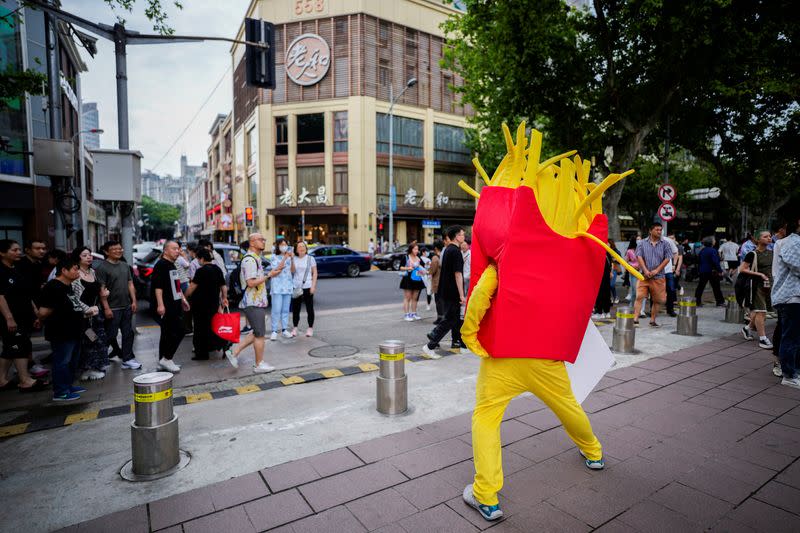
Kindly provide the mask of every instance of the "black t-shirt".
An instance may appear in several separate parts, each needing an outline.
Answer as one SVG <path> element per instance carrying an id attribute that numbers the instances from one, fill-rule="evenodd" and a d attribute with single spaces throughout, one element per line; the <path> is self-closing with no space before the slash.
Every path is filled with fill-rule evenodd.
<path id="1" fill-rule="evenodd" d="M 46 339 L 50 341 L 63 341 L 80 339 L 86 325 L 82 307 L 78 298 L 75 294 L 71 285 L 66 285 L 57 279 L 53 279 L 46 283 L 40 295 L 40 307 L 54 310 L 44 321 Z"/>
<path id="2" fill-rule="evenodd" d="M 219 293 L 221 287 L 225 285 L 225 281 L 221 271 L 214 263 L 207 263 L 199 268 L 191 282 L 197 286 L 191 296 L 191 304 L 193 309 L 207 311 L 212 313 L 216 311 L 220 303 Z"/>
<path id="3" fill-rule="evenodd" d="M 155 290 L 160 289 L 163 291 L 162 296 L 166 314 L 176 314 L 181 312 L 182 308 L 182 292 L 179 275 L 174 263 L 162 258 L 155 264 L 151 279 L 152 304 L 157 307 L 157 300 L 155 296 Z"/>
<path id="4" fill-rule="evenodd" d="M 34 262 L 25 256 L 17 263 L 16 267 L 24 277 L 25 277 L 31 291 L 31 296 L 34 302 L 38 301 L 38 299 L 41 289 L 47 278 L 44 272 L 44 264 L 41 262 Z"/>
<path id="5" fill-rule="evenodd" d="M 458 245 L 451 244 L 447 246 L 442 255 L 441 266 L 441 271 L 437 296 L 449 301 L 459 301 L 459 294 L 454 273 L 463 273 L 464 260 Z"/>
<path id="6" fill-rule="evenodd" d="M 31 303 L 31 295 L 30 284 L 21 271 L 16 267 L 10 268 L 0 262 L 0 294 L 4 296 L 14 319 L 18 326 L 30 328 L 32 326 L 34 319 Z M 5 318 L 0 315 L 0 320 L 5 328 Z"/>

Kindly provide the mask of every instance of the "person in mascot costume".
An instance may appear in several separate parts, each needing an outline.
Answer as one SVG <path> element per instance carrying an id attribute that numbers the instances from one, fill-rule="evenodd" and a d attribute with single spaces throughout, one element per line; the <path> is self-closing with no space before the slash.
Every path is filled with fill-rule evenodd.
<path id="1" fill-rule="evenodd" d="M 590 164 L 571 151 L 541 162 L 542 134 L 534 129 L 528 144 L 524 123 L 520 125 L 514 142 L 507 126 L 502 124 L 508 152 L 490 179 L 477 159 L 473 161 L 486 186 L 478 193 L 462 181 L 460 186 L 479 200 L 472 233 L 471 285 L 461 337 L 471 351 L 482 358 L 476 384 L 476 404 L 472 419 L 472 436 L 475 470 L 474 482 L 465 488 L 463 498 L 489 521 L 502 517 L 497 495 L 503 484 L 500 426 L 507 404 L 526 390 L 536 395 L 555 413 L 583 456 L 587 468 L 604 468 L 602 448 L 581 405 L 575 399 L 564 362 L 575 363 L 588 324 L 603 272 L 606 251 L 641 280 L 641 275 L 608 247 L 608 221 L 602 213 L 602 193 L 634 170 L 608 176 L 599 184 L 589 182 Z M 528 343 L 519 343 L 520 333 L 536 331 Z M 549 266 L 553 257 L 558 258 L 555 269 Z"/>

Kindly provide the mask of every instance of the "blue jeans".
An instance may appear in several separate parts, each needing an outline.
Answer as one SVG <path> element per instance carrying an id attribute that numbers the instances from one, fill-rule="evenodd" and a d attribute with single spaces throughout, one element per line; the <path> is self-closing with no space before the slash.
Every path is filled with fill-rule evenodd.
<path id="1" fill-rule="evenodd" d="M 278 332 L 289 328 L 289 314 L 291 299 L 291 293 L 287 294 L 277 294 L 273 293 L 272 296 L 271 323 L 273 332 Z"/>
<path id="2" fill-rule="evenodd" d="M 612 302 L 615 302 L 617 299 L 616 285 L 617 279 L 617 275 L 618 275 L 616 270 L 612 269 L 611 275 L 612 274 L 610 287 L 611 291 L 612 298 Z"/>
<path id="3" fill-rule="evenodd" d="M 779 356 L 781 367 L 784 377 L 791 378 L 797 375 L 798 368 L 797 359 L 800 352 L 800 304 L 780 304 L 775 306 L 778 307 L 781 330 L 781 336 L 779 348 Z"/>
<path id="4" fill-rule="evenodd" d="M 51 342 L 52 353 L 52 376 L 54 397 L 70 393 L 72 384 L 79 366 L 81 341 L 80 339 Z"/>

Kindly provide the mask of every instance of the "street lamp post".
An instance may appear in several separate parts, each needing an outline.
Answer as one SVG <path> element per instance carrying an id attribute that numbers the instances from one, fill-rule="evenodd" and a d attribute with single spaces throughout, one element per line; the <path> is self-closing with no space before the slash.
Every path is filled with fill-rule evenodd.
<path id="1" fill-rule="evenodd" d="M 389 240 L 392 245 L 394 241 L 394 226 L 392 201 L 394 184 L 393 175 L 393 118 L 394 120 L 393 109 L 397 99 L 398 101 L 407 89 L 417 84 L 417 78 L 410 78 L 406 83 L 403 89 L 395 99 L 393 95 L 393 87 L 390 83 L 389 92 L 390 90 L 390 104 L 388 113 L 389 117 L 389 194 L 390 198 L 389 203 L 389 226 L 388 230 Z M 394 207 L 396 209 L 396 201 Z"/>

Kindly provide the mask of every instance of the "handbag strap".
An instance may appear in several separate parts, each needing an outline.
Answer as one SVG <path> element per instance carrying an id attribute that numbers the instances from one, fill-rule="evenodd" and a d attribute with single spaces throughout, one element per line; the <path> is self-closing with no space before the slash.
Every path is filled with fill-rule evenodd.
<path id="1" fill-rule="evenodd" d="M 300 287 L 303 288 L 302 286 L 304 285 L 307 279 L 308 274 L 310 270 L 311 264 L 310 266 L 311 259 L 310 261 L 310 256 L 307 255 L 305 256 L 306 260 L 306 267 L 301 285 Z"/>

